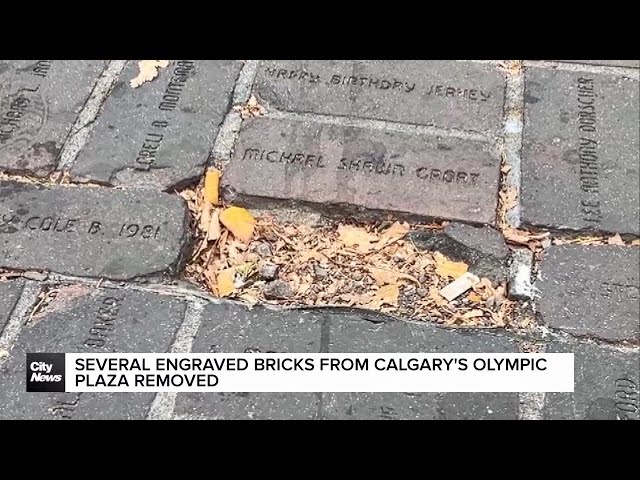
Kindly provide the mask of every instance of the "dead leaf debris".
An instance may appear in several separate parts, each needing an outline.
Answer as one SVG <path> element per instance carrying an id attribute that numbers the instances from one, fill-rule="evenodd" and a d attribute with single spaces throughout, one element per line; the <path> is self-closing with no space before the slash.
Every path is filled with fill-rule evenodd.
<path id="1" fill-rule="evenodd" d="M 516 303 L 506 298 L 506 284 L 494 285 L 489 279 L 475 277 L 464 262 L 453 262 L 439 252 L 421 251 L 404 238 L 411 229 L 408 223 L 397 222 L 373 225 L 344 222 L 322 227 L 312 227 L 307 224 L 277 221 L 273 216 L 254 217 L 248 210 L 235 206 L 219 206 L 205 199 L 217 199 L 202 182 L 201 186 L 180 192 L 192 213 L 197 234 L 193 256 L 186 269 L 187 279 L 204 286 L 215 296 L 238 299 L 252 305 L 259 303 L 293 306 L 343 306 L 370 309 L 393 315 L 457 326 L 506 327 L 509 323 Z M 451 293 L 462 278 L 467 279 L 468 284 L 453 297 Z"/>
<path id="2" fill-rule="evenodd" d="M 169 60 L 142 60 L 138 62 L 139 74 L 129 82 L 132 88 L 137 88 L 145 83 L 153 80 L 158 76 L 160 68 L 166 68 L 169 64 Z"/>

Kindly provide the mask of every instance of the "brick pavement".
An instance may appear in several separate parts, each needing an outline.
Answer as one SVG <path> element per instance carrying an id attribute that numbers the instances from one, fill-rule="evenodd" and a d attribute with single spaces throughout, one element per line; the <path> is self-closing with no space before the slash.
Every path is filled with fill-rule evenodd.
<path id="1" fill-rule="evenodd" d="M 133 90 L 128 83 L 137 73 L 135 61 L 41 61 L 0 61 L 0 265 L 7 279 L 0 281 L 0 348 L 9 354 L 0 358 L 0 418 L 181 418 L 436 419 L 639 418 L 639 247 L 627 245 L 550 245 L 529 264 L 526 252 L 505 246 L 500 233 L 506 227 L 551 231 L 553 239 L 620 234 L 628 241 L 640 235 L 639 61 L 528 61 L 505 69 L 492 61 L 172 61 L 153 81 Z M 224 199 L 248 207 L 309 209 L 332 215 L 391 215 L 411 219 L 444 219 L 456 222 L 438 238 L 418 239 L 472 264 L 494 278 L 508 278 L 512 292 L 535 312 L 536 326 L 525 332 L 451 329 L 387 318 L 374 322 L 363 312 L 348 310 L 266 310 L 215 300 L 179 280 L 191 247 L 188 210 L 174 190 L 194 182 L 213 164 L 222 169 Z M 42 394 L 37 397 L 24 391 L 24 351 L 241 352 L 248 348 L 282 352 L 524 352 L 532 342 L 543 351 L 576 353 L 576 391 L 572 394 Z M 253 93 L 266 109 L 264 117 L 244 119 L 231 107 L 245 103 Z M 33 314 L 40 293 L 55 290 L 58 294 L 42 312 Z M 516 200 L 507 210 L 499 201 L 499 192 L 514 191 Z"/>

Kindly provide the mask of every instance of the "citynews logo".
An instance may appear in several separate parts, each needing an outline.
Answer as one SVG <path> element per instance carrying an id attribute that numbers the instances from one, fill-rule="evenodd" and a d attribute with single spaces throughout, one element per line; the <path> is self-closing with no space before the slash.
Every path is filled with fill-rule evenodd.
<path id="1" fill-rule="evenodd" d="M 26 353 L 26 360 L 27 365 L 26 372 L 26 380 L 27 392 L 65 392 L 65 353 Z"/>

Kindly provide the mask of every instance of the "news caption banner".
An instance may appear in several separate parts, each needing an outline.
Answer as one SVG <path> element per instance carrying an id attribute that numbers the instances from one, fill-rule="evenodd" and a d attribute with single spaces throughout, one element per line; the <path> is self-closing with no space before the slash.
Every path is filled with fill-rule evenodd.
<path id="1" fill-rule="evenodd" d="M 267 117 L 244 121 L 230 162 L 223 177 L 223 191 L 227 200 L 251 206 L 274 200 L 309 205 L 328 211 L 341 210 L 383 210 L 422 217 L 436 217 L 490 224 L 494 224 L 500 173 L 500 158 L 494 141 L 501 126 L 506 76 L 494 66 L 475 62 L 331 61 L 275 61 L 260 62 L 252 90 L 267 109 Z M 462 137 L 410 131 L 395 131 L 325 123 L 328 117 L 379 121 L 406 126 L 434 127 L 463 132 Z M 270 111 L 293 113 L 295 117 L 269 118 Z M 301 119 L 300 114 L 313 114 Z"/>
<path id="2" fill-rule="evenodd" d="M 113 87 L 94 126 L 87 143 L 80 152 L 71 170 L 71 178 L 77 182 L 91 181 L 106 185 L 151 188 L 169 190 L 186 184 L 200 177 L 209 159 L 209 154 L 221 124 L 231 105 L 231 96 L 242 62 L 238 61 L 214 61 L 172 60 L 167 68 L 161 68 L 157 78 L 136 88 L 130 87 L 130 81 L 138 75 L 138 61 L 129 61 Z"/>
<path id="3" fill-rule="evenodd" d="M 41 177 L 52 173 L 58 164 L 58 157 L 64 143 L 78 115 L 92 91 L 96 81 L 107 65 L 106 61 L 54 60 L 18 60 L 0 61 L 0 170 L 11 173 L 35 175 Z"/>
<path id="4" fill-rule="evenodd" d="M 23 183 L 0 181 L 0 267 L 20 269 L 43 269 L 71 275 L 117 279 L 128 279 L 139 276 L 177 271 L 181 266 L 190 237 L 188 209 L 180 197 L 157 192 L 146 194 L 141 191 L 114 190 L 97 188 L 54 186 L 48 187 Z"/>
<path id="5" fill-rule="evenodd" d="M 640 132 L 638 128 L 640 87 L 639 80 L 623 73 L 597 73 L 544 68 L 530 66 L 525 68 L 525 121 L 523 133 L 521 204 L 523 225 L 556 229 L 613 232 L 640 235 Z"/>
<path id="6" fill-rule="evenodd" d="M 410 390 L 418 392 L 518 392 L 529 389 L 538 392 L 573 392 L 573 353 L 464 354 L 388 353 L 252 353 L 226 354 L 160 353 L 87 354 L 79 353 L 27 354 L 27 391 L 102 392 L 161 392 L 165 393 L 194 392 L 224 393 L 251 392 L 314 393 L 323 392 L 383 392 L 394 393 Z"/>

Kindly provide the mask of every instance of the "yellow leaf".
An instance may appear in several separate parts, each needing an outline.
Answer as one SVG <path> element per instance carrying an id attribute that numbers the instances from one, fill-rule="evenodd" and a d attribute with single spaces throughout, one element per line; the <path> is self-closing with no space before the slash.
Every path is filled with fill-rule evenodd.
<path id="1" fill-rule="evenodd" d="M 478 294 L 474 292 L 473 292 L 469 294 L 467 298 L 471 301 L 474 302 L 480 302 L 482 301 L 482 297 Z"/>
<path id="2" fill-rule="evenodd" d="M 369 233 L 365 229 L 346 225 L 339 225 L 338 232 L 340 239 L 345 246 L 350 247 L 357 247 L 356 250 L 360 253 L 368 253 L 376 247 L 370 245 L 378 240 L 377 236 Z"/>
<path id="3" fill-rule="evenodd" d="M 399 293 L 399 289 L 397 285 L 387 285 L 380 288 L 367 304 L 367 306 L 374 308 L 379 308 L 383 305 L 388 305 L 397 306 L 398 302 Z"/>
<path id="4" fill-rule="evenodd" d="M 251 213 L 244 208 L 236 207 L 229 207 L 220 214 L 220 222 L 231 231 L 236 238 L 246 244 L 250 243 L 254 232 L 255 224 L 255 220 Z"/>
<path id="5" fill-rule="evenodd" d="M 456 262 L 449 260 L 443 255 L 438 252 L 435 252 L 434 255 L 437 263 L 436 272 L 439 276 L 444 277 L 450 277 L 456 279 L 460 277 L 466 273 L 468 269 L 468 265 L 463 262 Z"/>
<path id="6" fill-rule="evenodd" d="M 205 178 L 204 191 L 204 197 L 205 201 L 214 205 L 218 205 L 219 201 L 219 188 L 220 172 L 216 169 L 209 169 L 206 174 Z"/>
<path id="7" fill-rule="evenodd" d="M 235 275 L 236 271 L 236 267 L 231 267 L 218 272 L 217 277 L 217 285 L 218 295 L 221 297 L 225 297 L 230 295 L 236 291 L 236 288 L 234 284 Z"/>
<path id="8" fill-rule="evenodd" d="M 157 77 L 159 68 L 165 68 L 169 65 L 169 61 L 165 60 L 143 60 L 138 62 L 139 74 L 135 78 L 130 81 L 130 86 L 135 89 L 144 83 L 152 80 Z"/>

